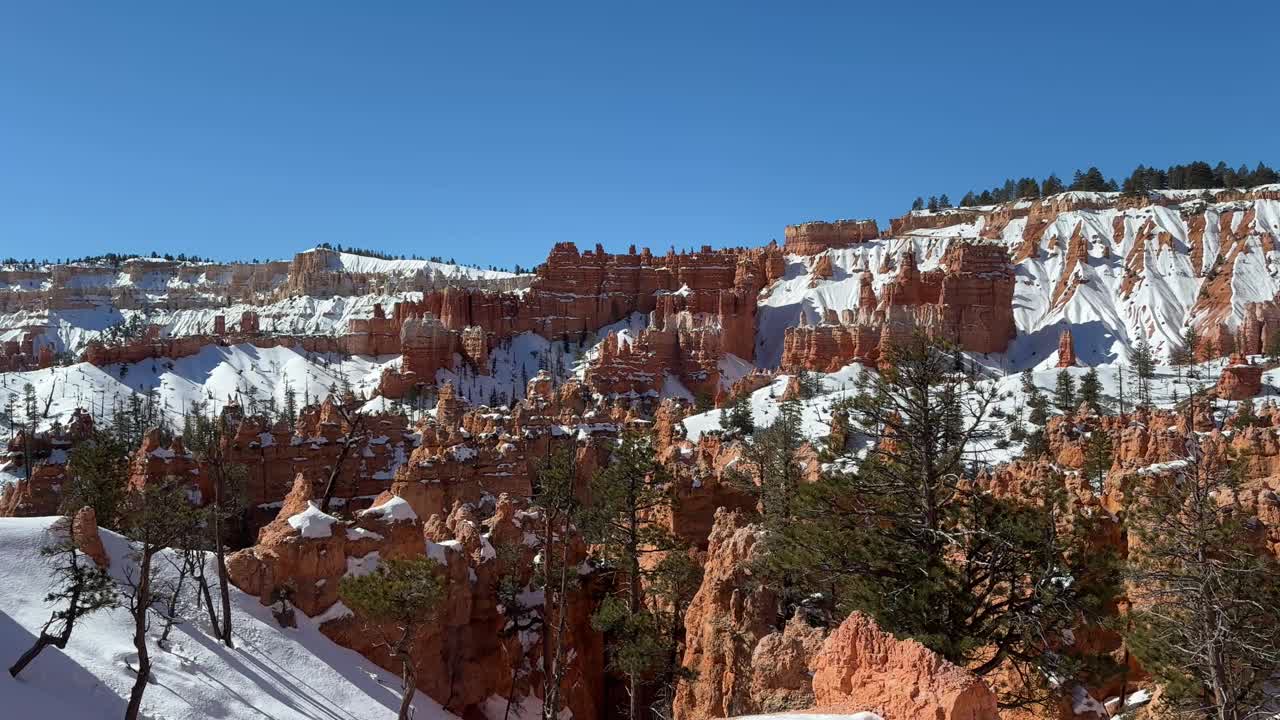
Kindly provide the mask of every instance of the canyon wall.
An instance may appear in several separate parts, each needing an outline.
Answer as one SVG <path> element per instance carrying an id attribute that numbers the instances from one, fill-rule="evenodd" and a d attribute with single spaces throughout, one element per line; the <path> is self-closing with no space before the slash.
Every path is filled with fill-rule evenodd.
<path id="1" fill-rule="evenodd" d="M 939 269 L 921 273 L 911 250 L 903 254 L 896 278 L 876 297 L 868 273 L 862 275 L 858 309 L 828 312 L 820 324 L 786 328 L 783 342 L 782 369 L 793 372 L 803 369 L 831 372 L 852 362 L 877 363 L 888 344 L 905 341 L 918 331 L 954 342 L 964 350 L 980 353 L 1002 353 L 1016 334 L 1013 315 L 1014 272 L 1003 249 L 990 244 L 956 243 L 949 247 Z"/>

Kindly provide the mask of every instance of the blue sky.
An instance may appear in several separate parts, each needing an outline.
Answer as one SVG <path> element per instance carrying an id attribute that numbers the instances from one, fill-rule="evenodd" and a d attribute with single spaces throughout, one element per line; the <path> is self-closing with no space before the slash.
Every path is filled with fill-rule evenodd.
<path id="1" fill-rule="evenodd" d="M 517 2 L 0 2 L 0 255 L 61 257 L 108 251 L 193 253 L 220 258 L 285 257 L 322 241 L 499 266 L 536 264 L 555 241 L 678 248 L 762 244 L 798 220 L 900 215 L 917 195 L 982 189 L 1012 175 L 1061 174 L 1093 164 L 1116 176 L 1138 163 L 1163 165 L 1194 160 L 1280 164 L 1280 100 L 1274 55 L 1280 3 L 1097 3 Z"/>

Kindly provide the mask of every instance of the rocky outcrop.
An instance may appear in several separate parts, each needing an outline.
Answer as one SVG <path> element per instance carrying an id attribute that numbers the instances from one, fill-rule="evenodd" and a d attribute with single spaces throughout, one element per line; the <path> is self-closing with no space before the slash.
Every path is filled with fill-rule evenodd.
<path id="1" fill-rule="evenodd" d="M 49 430 L 29 433 L 24 429 L 19 430 L 0 451 L 0 471 L 17 480 L 5 484 L 0 496 L 0 517 L 29 517 L 57 515 L 61 509 L 63 488 L 69 480 L 67 467 L 74 444 L 88 438 L 93 432 L 94 422 L 89 412 L 82 408 L 76 408 L 66 426 L 56 422 Z"/>
<path id="2" fill-rule="evenodd" d="M 76 549 L 90 558 L 101 568 L 107 568 L 110 564 L 110 559 L 101 540 L 95 511 L 92 507 L 86 506 L 75 513 L 71 521 L 71 537 Z"/>
<path id="3" fill-rule="evenodd" d="M 801 255 L 817 255 L 831 249 L 847 248 L 879 237 L 879 230 L 874 219 L 864 220 L 838 220 L 834 222 L 812 222 L 785 226 L 783 251 L 788 254 Z"/>
<path id="4" fill-rule="evenodd" d="M 965 670 L 951 664 L 915 641 L 899 640 L 884 632 L 869 617 L 855 612 L 828 637 L 812 662 L 815 705 L 820 708 L 841 708 L 851 711 L 873 711 L 886 720 L 915 720 L 919 718 L 942 720 L 994 720 L 999 717 L 995 696 L 981 681 Z"/>
<path id="5" fill-rule="evenodd" d="M 905 252 L 895 281 L 886 286 L 878 302 L 865 273 L 860 283 L 860 301 L 858 310 L 828 311 L 819 325 L 786 328 L 783 341 L 782 370 L 793 372 L 804 369 L 831 372 L 854 361 L 875 364 L 887 344 L 908 339 L 916 330 L 952 341 L 967 351 L 982 353 L 1003 352 L 1016 334 L 1013 315 L 1014 274 L 1006 253 L 996 245 L 956 243 L 948 247 L 938 270 L 919 273 L 913 251 Z"/>
<path id="6" fill-rule="evenodd" d="M 1229 400 L 1244 400 L 1255 397 L 1261 392 L 1264 367 L 1253 365 L 1247 357 L 1238 354 L 1232 356 L 1231 361 L 1222 371 L 1216 387 L 1218 397 Z"/>
<path id="7" fill-rule="evenodd" d="M 1072 367 L 1078 365 L 1078 360 L 1075 351 L 1074 343 L 1071 331 L 1068 327 L 1062 331 L 1059 336 L 1058 358 L 1057 367 L 1062 368 Z"/>
<path id="8" fill-rule="evenodd" d="M 714 527 L 710 535 L 703 580 L 685 615 L 686 643 L 682 666 L 693 673 L 693 678 L 681 680 L 677 687 L 674 708 L 675 720 L 697 720 L 749 714 L 755 709 L 751 700 L 752 653 L 757 643 L 771 632 L 777 612 L 777 599 L 770 590 L 750 588 L 751 566 L 761 540 L 761 531 L 745 523 L 739 514 L 717 510 Z"/>
<path id="9" fill-rule="evenodd" d="M 797 613 L 781 632 L 773 632 L 762 638 L 752 651 L 749 697 L 753 712 L 766 713 L 787 712 L 812 707 L 814 702 L 812 662 L 822 648 L 827 632 L 811 626 Z"/>

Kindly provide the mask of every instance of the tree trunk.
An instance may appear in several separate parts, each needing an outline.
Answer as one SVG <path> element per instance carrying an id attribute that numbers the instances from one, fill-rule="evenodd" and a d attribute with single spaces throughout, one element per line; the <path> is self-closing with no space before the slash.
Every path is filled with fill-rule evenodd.
<path id="1" fill-rule="evenodd" d="M 198 579 L 202 597 L 208 613 L 210 625 L 215 635 L 219 632 L 220 622 L 216 613 L 207 581 L 204 575 L 202 568 Z"/>
<path id="2" fill-rule="evenodd" d="M 61 647 L 55 638 L 42 632 L 33 645 L 9 668 L 9 672 L 12 677 L 16 678 L 23 669 L 31 662 L 47 647 L 52 645 Z"/>
<path id="3" fill-rule="evenodd" d="M 74 624 L 79 614 L 78 602 L 81 588 L 77 587 L 72 591 L 69 601 L 68 615 L 59 635 L 51 635 L 43 630 L 32 647 L 27 650 L 9 669 L 9 673 L 14 678 L 47 647 L 52 645 L 60 649 L 65 649 L 73 630 Z M 76 563 L 76 558 L 73 551 L 71 563 Z"/>
<path id="4" fill-rule="evenodd" d="M 216 503 L 214 529 L 215 553 L 217 563 L 222 615 L 221 620 L 221 626 L 218 630 L 225 645 L 229 649 L 234 648 L 232 637 L 231 607 L 229 589 L 229 582 L 222 531 L 223 502 L 225 489 L 224 484 L 224 478 L 221 467 L 219 467 L 216 488 Z"/>
<path id="5" fill-rule="evenodd" d="M 124 720 L 137 720 L 149 676 L 150 662 L 146 639 L 147 615 L 150 603 L 150 579 L 151 563 L 154 550 L 148 547 L 144 547 L 139 569 L 139 580 L 132 612 L 135 625 L 133 642 L 138 655 L 137 675 L 131 693 Z"/>
<path id="6" fill-rule="evenodd" d="M 396 653 L 400 660 L 402 667 L 402 675 L 403 695 L 397 720 L 410 720 L 412 711 L 411 706 L 416 690 L 416 670 L 409 647 L 414 636 L 413 625 L 406 627 L 397 648 Z"/>
<path id="7" fill-rule="evenodd" d="M 628 570 L 628 613 L 631 618 L 637 617 L 641 611 L 641 586 L 639 552 L 638 483 L 641 479 L 633 477 L 628 487 L 628 533 L 626 547 L 627 556 L 630 566 Z M 639 673 L 633 670 L 628 675 L 629 704 L 628 715 L 629 720 L 638 720 L 640 699 Z"/>

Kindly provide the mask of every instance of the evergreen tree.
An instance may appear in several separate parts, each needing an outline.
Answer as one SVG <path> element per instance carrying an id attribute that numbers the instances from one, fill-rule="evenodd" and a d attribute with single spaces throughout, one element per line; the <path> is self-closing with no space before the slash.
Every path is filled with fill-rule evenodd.
<path id="1" fill-rule="evenodd" d="M 1182 345 L 1178 350 L 1174 352 L 1171 358 L 1174 365 L 1181 366 L 1191 365 L 1195 363 L 1197 354 L 1199 349 L 1199 338 L 1198 334 L 1193 326 L 1188 326 L 1184 331 L 1182 337 Z"/>
<path id="2" fill-rule="evenodd" d="M 936 212 L 939 208 L 939 199 L 935 196 L 931 196 L 928 201 L 927 205 L 927 209 L 932 212 Z"/>
<path id="3" fill-rule="evenodd" d="M 916 211 L 923 210 L 925 205 L 922 197 L 916 197 L 911 206 L 911 210 Z"/>
<path id="4" fill-rule="evenodd" d="M 626 432 L 611 456 L 608 465 L 595 475 L 591 483 L 591 505 L 582 513 L 582 526 L 585 536 L 597 550 L 605 565 L 617 580 L 615 592 L 602 600 L 593 618 L 593 626 L 613 638 L 610 661 L 612 669 L 626 677 L 629 700 L 628 718 L 638 720 L 646 695 L 646 685 L 661 668 L 669 653 L 664 644 L 668 638 L 656 614 L 646 601 L 643 588 L 654 570 L 643 558 L 658 553 L 666 554 L 681 551 L 679 541 L 660 524 L 647 522 L 649 518 L 671 507 L 670 479 L 657 459 L 649 437 Z"/>
<path id="5" fill-rule="evenodd" d="M 950 369 L 949 356 L 919 336 L 906 345 L 890 348 L 882 374 L 863 374 L 850 416 L 853 429 L 871 439 L 871 446 L 854 471 L 831 473 L 801 486 L 793 519 L 776 530 L 777 539 L 766 546 L 769 569 L 794 572 L 810 597 L 821 598 L 834 622 L 855 610 L 869 613 L 887 631 L 917 640 L 949 660 L 984 676 L 1010 666 L 1010 675 L 1029 679 L 1028 686 L 1009 693 L 1003 700 L 1014 704 L 1043 697 L 1050 689 L 1043 677 L 1071 676 L 1066 660 L 1045 641 L 1100 611 L 1098 599 L 1086 594 L 1086 585 L 1062 580 L 1091 576 L 1089 553 L 1065 552 L 1084 539 L 1060 534 L 1060 519 L 1067 510 L 1060 478 L 1047 478 L 1032 500 L 1005 501 L 973 484 L 974 448 L 995 437 L 990 412 L 997 398 L 994 390 Z"/>
<path id="6" fill-rule="evenodd" d="M 751 405 L 751 393 L 741 393 L 729 407 L 721 409 L 721 426 L 729 433 L 742 437 L 749 437 L 754 431 L 754 422 Z"/>
<path id="7" fill-rule="evenodd" d="M 74 446 L 69 454 L 68 467 L 69 482 L 63 493 L 62 510 L 63 514 L 71 514 L 86 506 L 93 508 L 98 524 L 109 529 L 119 529 L 126 498 L 131 448 L 117 436 L 105 430 L 96 430 L 90 437 Z"/>
<path id="8" fill-rule="evenodd" d="M 1251 399 L 1246 399 L 1239 402 L 1235 414 L 1232 419 L 1232 424 L 1235 428 L 1240 429 L 1257 426 L 1259 422 L 1253 403 Z"/>
<path id="9" fill-rule="evenodd" d="M 570 649 L 565 645 L 570 591 L 577 585 L 578 572 L 573 555 L 573 524 L 582 511 L 575 490 L 576 471 L 573 454 L 564 448 L 555 451 L 544 461 L 535 465 L 532 501 L 539 515 L 536 539 L 541 550 L 532 583 L 544 596 L 542 671 L 543 720 L 559 720 L 563 704 L 561 697 L 563 681 L 568 669 Z"/>
<path id="10" fill-rule="evenodd" d="M 414 652 L 420 632 L 428 627 L 444 595 L 443 583 L 437 575 L 438 564 L 424 555 L 408 559 L 384 559 L 373 572 L 363 575 L 348 575 L 341 580 L 339 592 L 342 601 L 356 613 L 401 665 L 402 699 L 398 715 L 399 720 L 409 720 L 412 716 L 411 705 L 416 689 L 416 675 Z"/>
<path id="11" fill-rule="evenodd" d="M 53 585 L 44 602 L 55 606 L 35 642 L 8 670 L 14 678 L 46 648 L 50 646 L 65 650 L 78 620 L 100 610 L 116 607 L 118 603 L 116 586 L 109 573 L 77 550 L 72 535 L 72 516 L 64 516 L 50 529 L 55 541 L 41 549 L 41 553 L 49 562 L 53 572 Z"/>
<path id="12" fill-rule="evenodd" d="M 1280 571 L 1273 557 L 1246 539 L 1253 535 L 1250 517 L 1234 499 L 1241 483 L 1237 467 L 1205 456 L 1195 433 L 1186 437 L 1185 465 L 1165 481 L 1137 483 L 1128 515 L 1130 531 L 1137 541 L 1131 544 L 1127 575 L 1136 596 L 1127 638 L 1142 664 L 1162 685 L 1164 706 L 1185 716 L 1235 720 L 1264 717 L 1269 694 L 1265 687 L 1280 666 Z"/>
<path id="13" fill-rule="evenodd" d="M 1065 414 L 1073 412 L 1076 407 L 1076 389 L 1074 379 L 1066 369 L 1061 369 L 1057 375 L 1053 404 L 1061 412 Z"/>
<path id="14" fill-rule="evenodd" d="M 1050 174 L 1041 184 L 1041 197 L 1046 197 L 1063 192 L 1067 189 L 1059 178 L 1054 174 Z"/>
<path id="15" fill-rule="evenodd" d="M 1080 384 L 1079 393 L 1080 402 L 1086 405 L 1094 412 L 1100 414 L 1104 412 L 1101 383 L 1096 368 L 1091 367 L 1082 379 Z"/>
<path id="16" fill-rule="evenodd" d="M 1029 413 L 1028 420 L 1041 429 L 1046 425 L 1049 417 L 1049 403 L 1040 388 L 1035 384 L 1030 369 L 1022 372 L 1021 381 L 1021 387 Z"/>
<path id="17" fill-rule="evenodd" d="M 1100 426 L 1092 430 L 1086 443 L 1084 463 L 1082 470 L 1083 475 L 1088 479 L 1095 493 L 1101 494 L 1103 491 L 1106 473 L 1111 466 L 1113 459 L 1110 438 L 1107 432 Z"/>
<path id="18" fill-rule="evenodd" d="M 770 425 L 754 433 L 743 452 L 742 463 L 745 473 L 737 473 L 733 478 L 742 490 L 756 497 L 765 528 L 774 530 L 787 523 L 792 514 L 792 505 L 805 472 L 796 455 L 806 441 L 802 424 L 800 402 L 794 398 L 781 402 L 777 416 Z"/>
<path id="19" fill-rule="evenodd" d="M 1149 345 L 1145 339 L 1139 339 L 1130 351 L 1128 359 L 1138 380 L 1138 401 L 1143 406 L 1148 408 L 1151 404 L 1151 381 L 1155 376 L 1155 360 Z"/>

